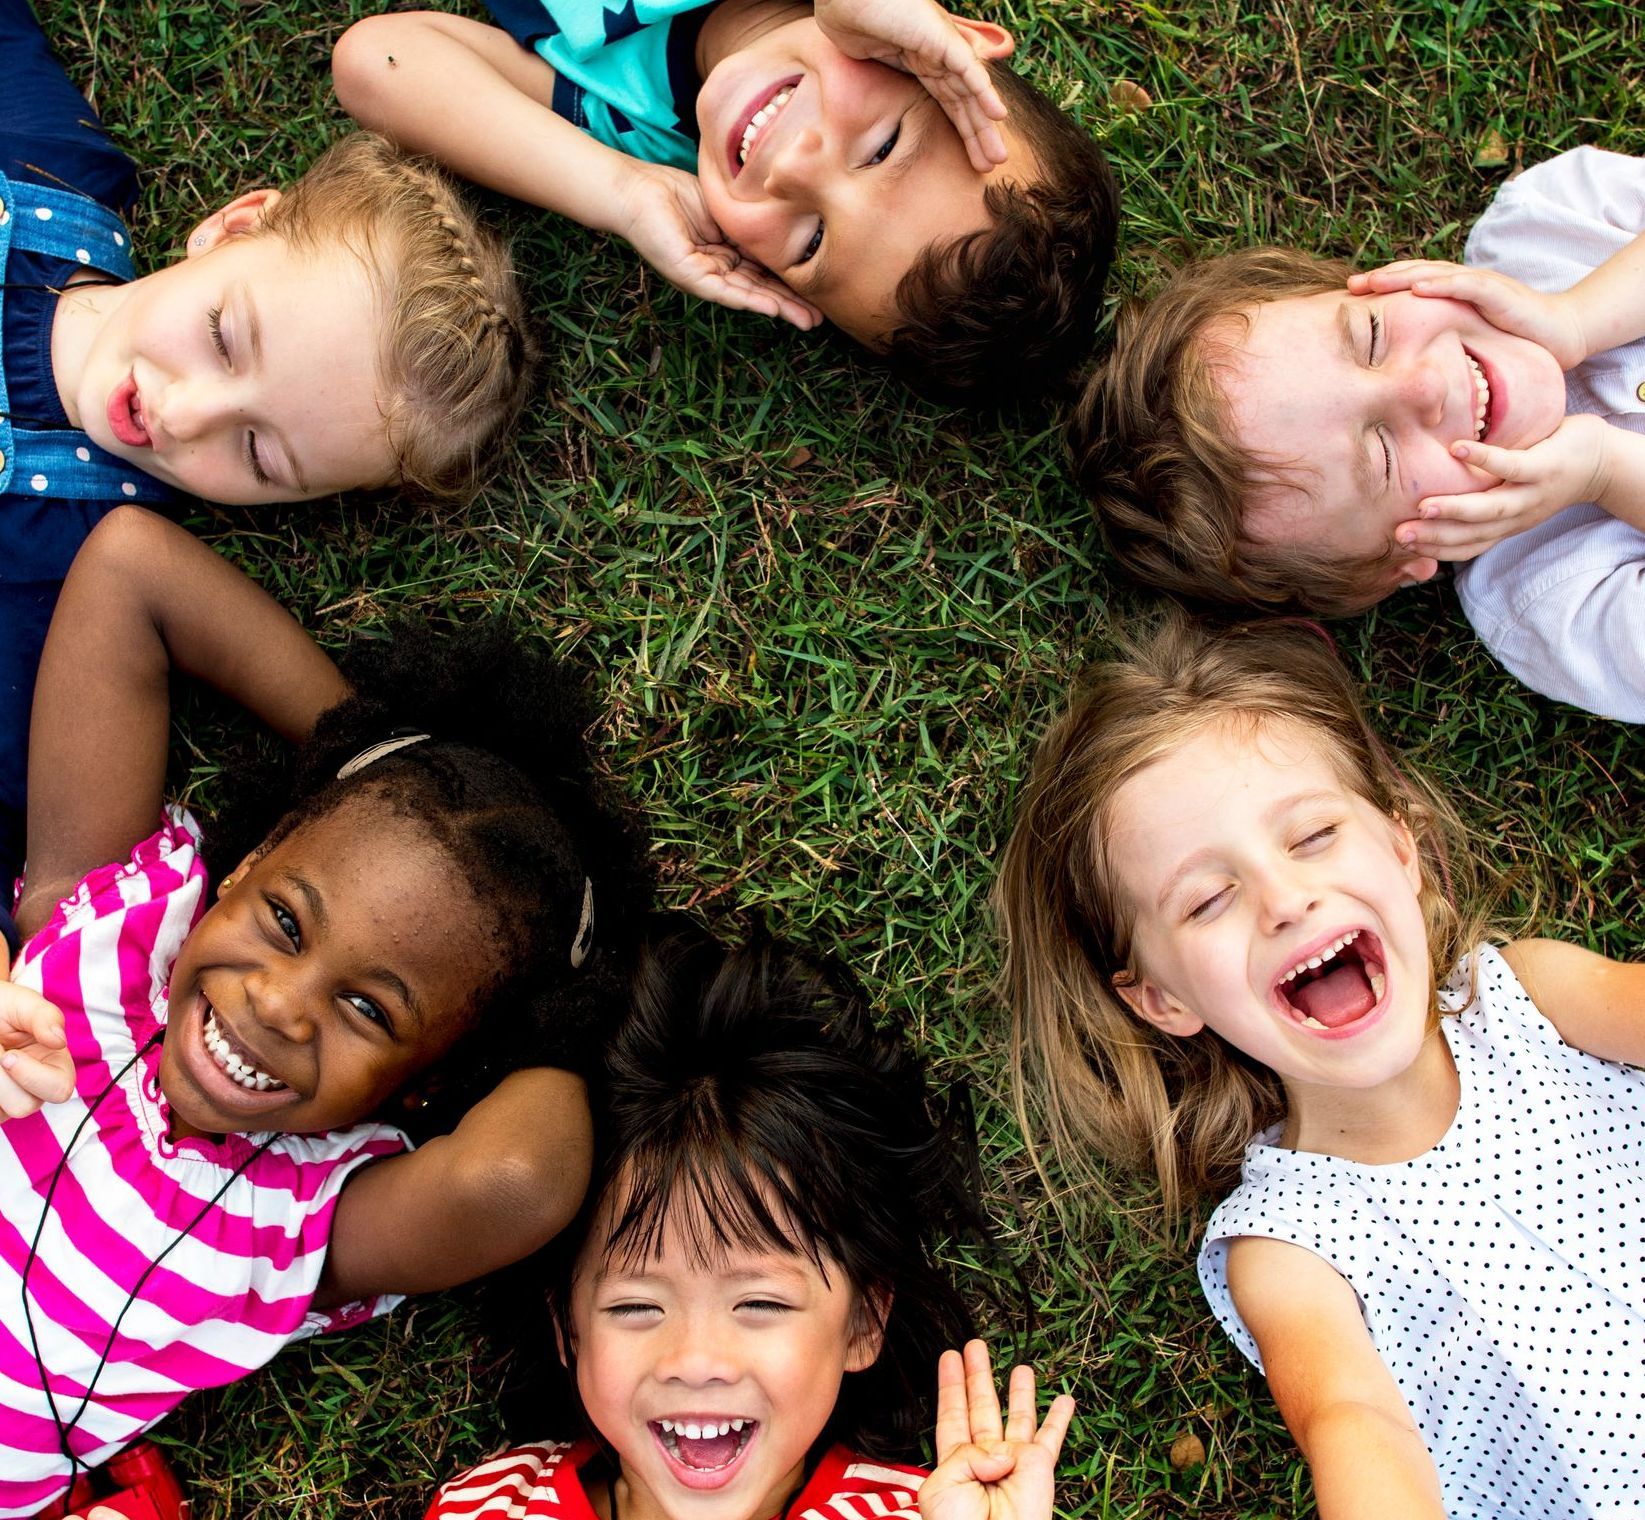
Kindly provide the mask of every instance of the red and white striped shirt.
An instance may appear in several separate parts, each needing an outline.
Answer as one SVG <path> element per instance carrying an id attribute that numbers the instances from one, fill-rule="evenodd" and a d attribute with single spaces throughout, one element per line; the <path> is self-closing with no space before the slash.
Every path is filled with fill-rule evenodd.
<path id="1" fill-rule="evenodd" d="M 178 809 L 129 859 L 91 871 L 23 950 L 12 979 L 38 990 L 63 1011 L 77 1082 L 70 1100 L 0 1124 L 0 1518 L 32 1515 L 61 1493 L 68 1469 L 44 1392 L 19 1287 L 37 1227 L 41 1235 L 27 1292 L 41 1360 L 63 1421 L 72 1422 L 117 1320 L 141 1274 L 178 1236 L 264 1135 L 171 1141 L 168 1106 L 158 1086 L 159 1044 L 150 1049 L 104 1097 L 69 1155 L 42 1227 L 43 1203 L 75 1129 L 126 1062 L 165 1023 L 169 972 L 204 903 L 206 880 L 193 819 Z M 311 1313 L 339 1191 L 356 1167 L 407 1148 L 405 1137 L 391 1127 L 369 1123 L 322 1135 L 281 1135 L 256 1159 L 149 1277 L 124 1319 L 69 1442 L 83 1466 L 96 1466 L 153 1424 L 193 1389 L 223 1385 L 258 1369 L 291 1340 L 364 1321 L 393 1307 L 393 1295 L 326 1314 Z"/>
<path id="2" fill-rule="evenodd" d="M 581 1481 L 581 1470 L 597 1453 L 593 1442 L 537 1443 L 506 1450 L 443 1484 L 431 1503 L 424 1520 L 597 1520 Z M 920 1468 L 864 1460 L 838 1444 L 828 1450 L 781 1520 L 919 1520 L 917 1494 L 927 1474 Z"/>

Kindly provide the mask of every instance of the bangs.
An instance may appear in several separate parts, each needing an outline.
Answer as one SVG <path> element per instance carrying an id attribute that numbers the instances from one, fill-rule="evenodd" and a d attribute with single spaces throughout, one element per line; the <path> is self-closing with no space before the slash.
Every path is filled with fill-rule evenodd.
<path id="1" fill-rule="evenodd" d="M 603 1253 L 606 1262 L 630 1271 L 661 1259 L 669 1234 L 683 1247 L 693 1270 L 714 1270 L 735 1251 L 770 1251 L 807 1258 L 827 1280 L 839 1258 L 823 1222 L 794 1183 L 791 1170 L 759 1147 L 747 1154 L 727 1135 L 699 1137 L 685 1147 L 643 1146 L 625 1157 L 608 1184 L 612 1222 Z"/>

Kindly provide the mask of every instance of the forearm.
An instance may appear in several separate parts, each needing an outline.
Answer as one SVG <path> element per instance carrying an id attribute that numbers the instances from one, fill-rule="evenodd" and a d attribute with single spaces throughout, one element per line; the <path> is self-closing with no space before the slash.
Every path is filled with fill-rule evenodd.
<path id="1" fill-rule="evenodd" d="M 90 867 L 120 856 L 155 826 L 164 784 L 169 729 L 169 677 L 174 670 L 206 680 L 287 737 L 307 735 L 319 713 L 347 690 L 332 663 L 293 619 L 240 571 L 177 526 L 138 508 L 118 508 L 87 539 L 65 582 L 42 658 L 31 725 L 29 804 L 29 890 L 18 918 L 25 933 L 37 925 L 42 906 Z"/>
<path id="2" fill-rule="evenodd" d="M 430 154 L 463 177 L 602 231 L 622 232 L 622 188 L 635 171 L 633 161 L 587 135 L 551 109 L 553 69 L 498 28 L 435 12 L 375 17 L 350 29 L 334 53 L 333 70 L 339 101 L 362 125 L 381 132 L 410 151 Z"/>
<path id="3" fill-rule="evenodd" d="M 1606 423 L 1606 445 L 1602 479 L 1594 500 L 1611 515 L 1645 533 L 1645 436 L 1625 428 Z"/>
<path id="4" fill-rule="evenodd" d="M 591 1125 L 583 1083 L 569 1072 L 543 1068 L 513 1072 L 467 1114 L 451 1134 L 436 1137 L 414 1152 L 373 1164 L 351 1178 L 339 1202 L 317 1303 L 328 1307 L 384 1292 L 424 1293 L 453 1286 L 524 1258 L 554 1237 L 575 1215 L 587 1186 L 592 1163 Z"/>
<path id="5" fill-rule="evenodd" d="M 1376 1406 L 1339 1402 L 1320 1411 L 1297 1436 L 1313 1477 L 1319 1514 L 1323 1520 L 1379 1520 L 1395 1514 L 1403 1520 L 1446 1520 L 1437 1470 L 1413 1424 L 1397 1420 Z"/>
<path id="6" fill-rule="evenodd" d="M 1560 299 L 1573 312 L 1582 335 L 1587 357 L 1645 337 L 1645 233 L 1641 234 L 1565 292 Z"/>

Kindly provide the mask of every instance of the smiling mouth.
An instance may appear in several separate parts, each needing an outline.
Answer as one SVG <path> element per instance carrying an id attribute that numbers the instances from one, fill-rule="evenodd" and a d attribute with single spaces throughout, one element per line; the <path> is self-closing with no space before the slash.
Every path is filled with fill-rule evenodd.
<path id="1" fill-rule="evenodd" d="M 263 1092 L 284 1090 L 288 1085 L 247 1061 L 231 1040 L 217 1016 L 214 1008 L 207 1001 L 203 1030 L 203 1041 L 210 1059 L 229 1079 L 248 1091 Z"/>
<path id="2" fill-rule="evenodd" d="M 1464 350 L 1464 356 L 1467 361 L 1475 389 L 1475 406 L 1474 410 L 1475 426 L 1474 441 L 1483 441 L 1490 430 L 1491 412 L 1491 390 L 1483 368 L 1473 355 Z"/>
<path id="3" fill-rule="evenodd" d="M 1335 1031 L 1345 1029 L 1365 1018 L 1381 1003 L 1386 989 L 1386 965 L 1381 944 L 1370 932 L 1356 929 L 1347 933 L 1293 965 L 1275 984 L 1274 994 L 1297 1023 L 1309 1029 Z"/>
<path id="4" fill-rule="evenodd" d="M 141 398 L 133 375 L 129 374 L 110 394 L 107 406 L 107 417 L 111 430 L 119 441 L 128 448 L 152 448 L 152 436 L 144 419 Z"/>
<path id="5" fill-rule="evenodd" d="M 743 120 L 739 129 L 734 129 L 731 142 L 733 175 L 739 174 L 752 154 L 761 134 L 789 103 L 800 81 L 798 77 L 776 83 L 763 97 L 757 99 L 754 106 Z"/>
<path id="6" fill-rule="evenodd" d="M 699 1474 L 712 1474 L 731 1468 L 744 1453 L 759 1424 L 753 1419 L 732 1418 L 716 1420 L 686 1420 L 664 1419 L 650 1422 L 654 1434 L 669 1456 L 683 1467 Z"/>

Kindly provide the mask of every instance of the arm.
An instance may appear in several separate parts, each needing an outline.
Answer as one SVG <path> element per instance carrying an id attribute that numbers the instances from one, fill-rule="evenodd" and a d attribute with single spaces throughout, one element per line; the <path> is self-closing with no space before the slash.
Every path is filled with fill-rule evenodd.
<path id="1" fill-rule="evenodd" d="M 57 900 L 92 867 L 122 857 L 156 826 L 161 807 L 170 719 L 169 678 L 174 670 L 200 678 L 238 701 L 286 738 L 306 737 L 320 713 L 348 690 L 329 658 L 277 603 L 234 567 L 185 531 L 140 508 L 113 510 L 86 539 L 67 577 L 43 652 L 31 720 L 27 886 L 16 917 L 25 937 L 38 929 Z"/>
<path id="2" fill-rule="evenodd" d="M 1372 1343 L 1353 1290 L 1325 1261 L 1299 1246 L 1266 1238 L 1242 1237 L 1230 1242 L 1227 1265 L 1229 1289 L 1236 1307 L 1257 1342 L 1275 1401 L 1310 1466 L 1321 1520 L 1379 1520 L 1393 1514 L 1405 1520 L 1445 1520 L 1438 1475 L 1399 1389 Z"/>
<path id="3" fill-rule="evenodd" d="M 756 263 L 742 260 L 709 216 L 694 175 L 634 159 L 597 141 L 552 110 L 554 70 L 499 28 L 440 12 L 377 15 L 354 25 L 341 37 L 333 54 L 334 81 L 340 104 L 364 126 L 380 131 L 410 151 L 431 155 L 466 178 L 565 216 L 590 228 L 622 236 L 673 284 L 702 298 L 811 327 L 821 315 Z"/>
<path id="4" fill-rule="evenodd" d="M 1566 1043 L 1600 1058 L 1645 1066 L 1645 965 L 1614 961 L 1575 945 L 1546 938 L 1513 942 L 1501 952 L 1537 1008 L 1552 1023 Z"/>
<path id="5" fill-rule="evenodd" d="M 345 1185 L 334 1216 L 326 1262 L 314 1303 L 326 1309 L 385 1292 L 426 1293 L 465 1282 L 525 1257 L 563 1229 L 580 1207 L 592 1166 L 592 1125 L 582 1080 L 565 1071 L 537 1067 L 512 1073 L 465 1115 L 452 1134 L 436 1137 L 415 1151 L 364 1166 Z"/>

